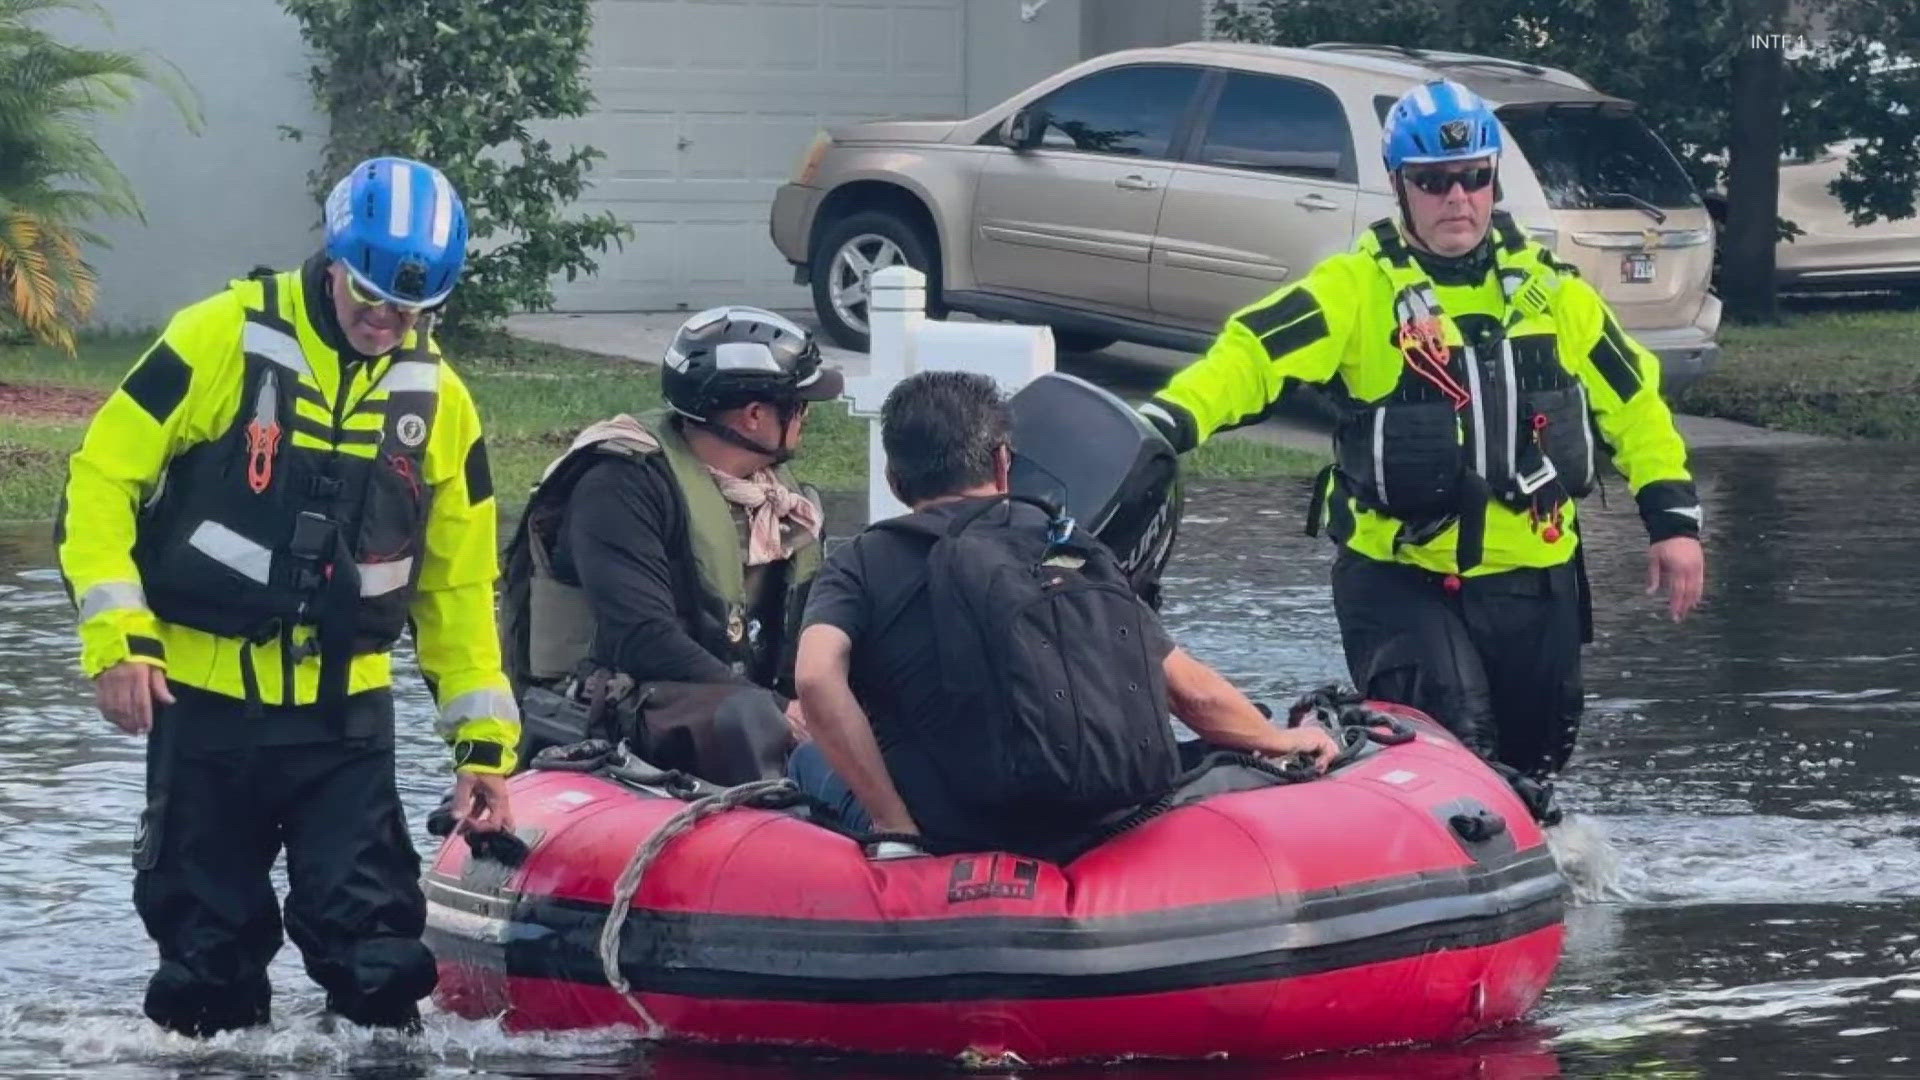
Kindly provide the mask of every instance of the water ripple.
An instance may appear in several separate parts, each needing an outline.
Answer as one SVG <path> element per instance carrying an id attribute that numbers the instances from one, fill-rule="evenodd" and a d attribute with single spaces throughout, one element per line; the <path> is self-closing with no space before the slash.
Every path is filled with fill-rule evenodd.
<path id="1" fill-rule="evenodd" d="M 1553 1036 L 1550 1051 L 1527 1050 L 1525 1074 L 1655 1075 L 1679 1061 L 1690 1075 L 1912 1075 L 1903 1041 L 1920 983 L 1920 749 L 1920 656 L 1908 640 L 1920 614 L 1920 535 L 1896 515 L 1862 516 L 1861 506 L 1912 505 L 1920 495 L 1920 453 L 1875 449 L 1873 469 L 1859 470 L 1856 448 L 1698 455 L 1697 476 L 1708 519 L 1709 595 L 1692 621 L 1676 627 L 1645 593 L 1645 535 L 1629 497 L 1581 509 L 1595 598 L 1595 641 L 1586 654 L 1587 713 L 1579 751 L 1560 788 L 1575 817 L 1553 835 L 1556 850 L 1586 893 L 1568 915 L 1568 954 L 1536 1023 Z M 119 734 L 97 716 L 78 668 L 72 609 L 53 570 L 44 527 L 0 533 L 0 832 L 10 860 L 0 875 L 0 1074 L 105 1077 L 280 1071 L 403 1076 L 560 1072 L 656 1075 L 621 1036 L 523 1037 L 434 1013 L 423 1038 L 400 1044 L 318 1027 L 320 1000 L 290 946 L 274 960 L 275 1028 L 193 1043 L 159 1034 L 137 1011 L 154 953 L 131 907 L 128 845 L 143 799 L 143 742 Z M 1302 484 L 1194 484 L 1162 614 L 1176 639 L 1262 700 L 1278 703 L 1347 673 L 1327 588 L 1330 547 L 1299 534 Z M 447 761 L 410 653 L 399 651 L 399 785 L 418 846 L 432 850 L 420 824 L 447 785 Z M 1473 1075 L 1427 1062 L 1394 1075 Z M 696 1080 L 728 1070 L 675 1067 Z"/>

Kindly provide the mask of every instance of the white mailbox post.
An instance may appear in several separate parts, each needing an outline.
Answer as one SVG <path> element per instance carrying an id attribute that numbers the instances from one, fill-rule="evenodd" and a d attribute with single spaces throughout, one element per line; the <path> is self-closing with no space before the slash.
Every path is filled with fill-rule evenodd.
<path id="1" fill-rule="evenodd" d="M 881 440 L 880 409 L 888 393 L 902 380 L 921 371 L 968 371 L 992 376 L 1004 394 L 1013 395 L 1036 377 L 1054 370 L 1055 348 L 1050 328 L 1043 326 L 929 320 L 925 313 L 925 275 L 910 267 L 898 265 L 879 270 L 872 276 L 869 308 L 870 356 L 868 375 L 846 378 L 845 396 L 851 415 L 869 419 L 869 522 L 897 516 L 908 510 L 893 497 L 885 478 L 885 455 Z"/>

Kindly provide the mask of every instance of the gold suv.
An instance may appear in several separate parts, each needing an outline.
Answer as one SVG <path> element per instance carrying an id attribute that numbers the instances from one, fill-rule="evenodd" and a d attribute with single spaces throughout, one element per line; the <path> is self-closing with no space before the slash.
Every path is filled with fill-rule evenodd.
<path id="1" fill-rule="evenodd" d="M 1192 352 L 1203 350 L 1228 314 L 1351 245 L 1359 229 L 1396 209 L 1379 151 L 1382 115 L 1402 92 L 1437 75 L 1458 80 L 1494 104 L 1505 128 L 1501 207 L 1598 286 L 1630 332 L 1662 358 L 1668 387 L 1692 380 L 1713 365 L 1721 304 L 1709 291 L 1715 233 L 1701 196 L 1667 148 L 1625 102 L 1566 72 L 1484 56 L 1337 43 L 1295 48 L 1197 42 L 1107 54 L 1078 64 L 967 120 L 865 122 L 820 133 L 772 204 L 772 240 L 812 291 L 819 319 L 836 340 L 855 349 L 867 345 L 867 285 L 874 269 L 904 261 L 928 274 L 930 308 L 1050 325 L 1064 351 L 1091 351 L 1120 339 Z"/>

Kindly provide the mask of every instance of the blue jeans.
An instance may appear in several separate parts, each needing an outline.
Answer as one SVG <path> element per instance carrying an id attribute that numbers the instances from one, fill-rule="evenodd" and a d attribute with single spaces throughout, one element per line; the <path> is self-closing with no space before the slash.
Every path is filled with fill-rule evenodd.
<path id="1" fill-rule="evenodd" d="M 816 743 L 809 741 L 798 746 L 789 757 L 787 774 L 803 792 L 825 804 L 838 814 L 843 827 L 855 833 L 869 833 L 874 829 L 870 815 L 845 782 L 832 768 Z"/>

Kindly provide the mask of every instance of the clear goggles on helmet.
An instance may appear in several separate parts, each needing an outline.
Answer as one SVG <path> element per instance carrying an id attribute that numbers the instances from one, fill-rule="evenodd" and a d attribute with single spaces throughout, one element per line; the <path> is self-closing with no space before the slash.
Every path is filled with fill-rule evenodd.
<path id="1" fill-rule="evenodd" d="M 350 297 L 357 303 L 369 307 L 391 307 L 404 314 L 418 314 L 433 305 L 427 302 L 407 301 L 391 298 L 374 291 L 371 286 L 364 283 L 349 266 L 345 276 Z M 410 277 L 414 278 L 424 291 L 424 275 L 412 267 L 403 267 L 399 275 L 400 280 L 395 284 L 404 285 Z"/>

